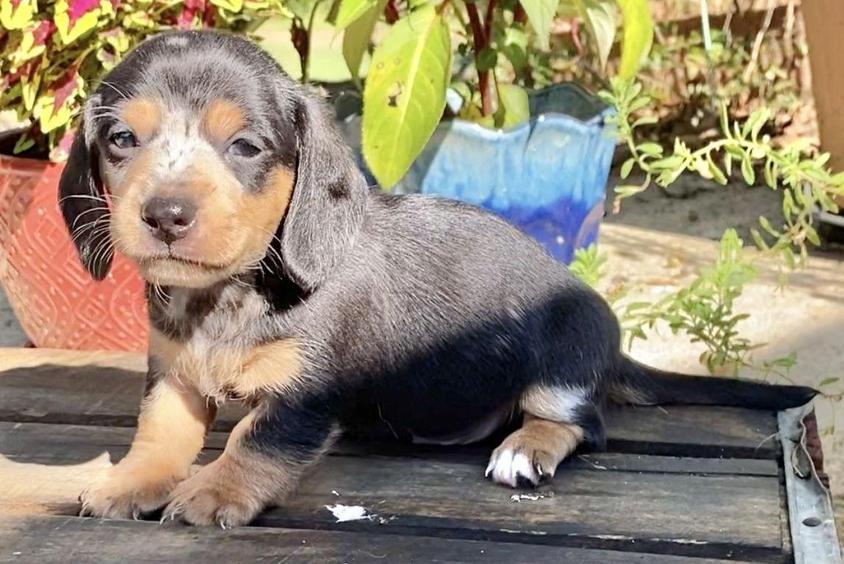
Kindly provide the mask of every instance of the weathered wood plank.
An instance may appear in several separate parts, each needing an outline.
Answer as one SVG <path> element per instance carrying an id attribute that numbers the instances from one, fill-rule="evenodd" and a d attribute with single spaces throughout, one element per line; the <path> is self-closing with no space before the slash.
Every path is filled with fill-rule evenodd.
<path id="1" fill-rule="evenodd" d="M 778 559 L 781 555 L 779 486 L 777 476 L 702 475 L 664 472 L 612 471 L 564 466 L 553 481 L 537 490 L 541 497 L 514 502 L 510 496 L 520 493 L 493 484 L 483 478 L 483 458 L 474 464 L 458 461 L 336 455 L 317 467 L 283 509 L 273 510 L 260 518 L 259 524 L 285 527 L 351 529 L 367 532 L 447 536 L 575 546 L 597 546 L 625 550 L 683 554 L 691 556 Z M 0 430 L 0 483 L 5 484 L 0 496 L 0 514 L 72 514 L 78 510 L 77 495 L 108 463 L 108 457 L 101 454 L 104 449 L 125 451 L 132 430 L 88 426 L 69 428 L 61 425 L 5 424 Z M 363 506 L 380 517 L 374 520 L 339 525 L 325 506 L 337 503 Z"/>
<path id="2" fill-rule="evenodd" d="M 837 0 L 816 0 L 804 3 L 802 10 L 805 23 L 812 75 L 813 91 L 817 111 L 819 131 L 823 150 L 831 153 L 830 166 L 836 171 L 844 170 L 844 136 L 840 133 L 844 127 L 844 113 L 840 110 L 844 104 L 844 75 L 841 71 L 840 50 L 842 29 L 844 29 L 844 4 Z"/>
<path id="3" fill-rule="evenodd" d="M 150 522 L 108 521 L 67 517 L 32 516 L 21 518 L 0 517 L 0 562 L 36 562 L 45 564 L 72 562 L 129 562 L 133 563 L 184 562 L 253 562 L 257 561 L 317 563 L 394 562 L 410 563 L 511 562 L 575 562 L 589 564 L 651 563 L 656 564 L 714 564 L 723 560 L 695 559 L 673 556 L 484 541 L 405 536 L 401 535 L 255 527 L 230 531 L 206 528 L 199 535 L 195 529 L 177 526 L 161 526 Z"/>
<path id="4" fill-rule="evenodd" d="M 134 432 L 134 428 L 62 425 L 54 424 L 0 422 L 0 454 L 15 462 L 65 465 L 83 463 L 107 451 L 113 460 L 121 458 L 128 450 Z M 583 470 L 720 475 L 734 475 L 778 477 L 778 465 L 774 460 L 711 458 L 693 458 L 597 452 L 577 454 L 565 462 L 563 468 Z M 333 454 L 374 458 L 392 457 L 415 458 L 467 464 L 477 468 L 485 465 L 490 452 L 489 447 L 424 447 L 389 444 L 383 445 L 342 442 L 335 449 Z M 207 447 L 203 454 L 204 460 L 211 460 L 224 447 L 227 437 L 226 433 L 211 433 L 206 442 Z M 38 445 L 37 450 L 33 450 L 33 445 Z"/>
<path id="5" fill-rule="evenodd" d="M 609 408 L 606 415 L 606 425 L 610 431 L 608 438 L 608 449 L 617 451 L 706 457 L 717 456 L 732 456 L 750 458 L 776 458 L 780 452 L 775 436 L 777 431 L 775 413 L 723 407 L 699 406 L 663 406 L 658 408 L 616 407 Z"/>
<path id="6" fill-rule="evenodd" d="M 280 509 L 265 514 L 260 521 L 266 524 L 332 527 L 333 517 L 323 506 L 335 503 L 361 505 L 379 516 L 377 521 L 405 533 L 413 529 L 431 530 L 445 536 L 452 534 L 482 538 L 507 538 L 528 542 L 568 543 L 575 542 L 592 543 L 623 549 L 718 557 L 736 554 L 748 557 L 779 557 L 781 550 L 778 485 L 773 478 L 608 472 L 561 469 L 553 481 L 533 492 L 541 497 L 513 503 L 514 492 L 486 481 L 477 469 L 464 465 L 397 459 L 378 460 L 336 457 L 316 469 L 301 485 L 299 493 Z M 372 523 L 352 524 L 370 529 Z"/>
<path id="7" fill-rule="evenodd" d="M 143 358 L 138 355 L 81 353 L 77 359 L 75 353 L 63 351 L 0 349 L 0 421 L 11 421 L 129 426 L 134 426 L 142 385 Z M 767 440 L 777 431 L 773 413 L 727 408 L 668 407 L 664 408 L 611 409 L 607 418 L 610 450 L 643 454 L 668 454 L 699 457 L 728 456 L 747 458 L 775 458 L 778 452 L 776 441 Z M 220 415 L 216 429 L 229 429 L 241 412 L 234 404 L 225 406 Z"/>

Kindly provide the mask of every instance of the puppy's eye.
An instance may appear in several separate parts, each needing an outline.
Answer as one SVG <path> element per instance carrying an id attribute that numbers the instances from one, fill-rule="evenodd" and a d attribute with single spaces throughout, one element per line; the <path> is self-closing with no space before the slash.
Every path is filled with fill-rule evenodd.
<path id="1" fill-rule="evenodd" d="M 232 142 L 228 149 L 229 153 L 237 157 L 250 158 L 258 155 L 261 151 L 261 149 L 245 139 L 240 138 Z"/>
<path id="2" fill-rule="evenodd" d="M 127 130 L 122 130 L 114 132 L 109 138 L 109 142 L 116 148 L 124 150 L 139 146 L 137 140 L 134 134 Z"/>

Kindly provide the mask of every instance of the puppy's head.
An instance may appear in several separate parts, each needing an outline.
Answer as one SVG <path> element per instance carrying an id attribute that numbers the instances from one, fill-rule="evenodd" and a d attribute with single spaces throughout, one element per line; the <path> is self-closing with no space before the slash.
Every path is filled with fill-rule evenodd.
<path id="1" fill-rule="evenodd" d="M 269 56 L 247 40 L 212 32 L 178 32 L 159 35 L 139 45 L 106 77 L 88 99 L 60 185 L 60 207 L 86 269 L 98 280 L 107 274 L 115 248 L 137 263 L 144 278 L 158 286 L 205 287 L 260 266 L 261 261 L 282 268 L 305 289 L 315 289 L 342 258 L 361 222 L 367 186 L 319 101 L 286 76 Z"/>

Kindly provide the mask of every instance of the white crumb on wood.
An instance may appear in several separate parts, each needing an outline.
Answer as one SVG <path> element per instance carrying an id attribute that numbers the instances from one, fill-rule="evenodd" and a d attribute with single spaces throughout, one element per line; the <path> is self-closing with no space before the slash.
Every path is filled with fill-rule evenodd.
<path id="1" fill-rule="evenodd" d="M 334 495 L 339 497 L 340 496 L 340 492 L 339 494 L 336 490 L 331 490 L 331 493 Z"/>
<path id="2" fill-rule="evenodd" d="M 331 511 L 337 522 L 343 522 L 370 519 L 374 516 L 367 514 L 366 508 L 359 506 L 351 506 L 340 504 L 333 505 L 326 505 L 325 508 Z"/>
<path id="3" fill-rule="evenodd" d="M 545 497 L 544 495 L 540 494 L 515 494 L 510 497 L 510 501 L 515 503 L 519 503 L 525 500 L 532 501 L 536 501 Z"/>

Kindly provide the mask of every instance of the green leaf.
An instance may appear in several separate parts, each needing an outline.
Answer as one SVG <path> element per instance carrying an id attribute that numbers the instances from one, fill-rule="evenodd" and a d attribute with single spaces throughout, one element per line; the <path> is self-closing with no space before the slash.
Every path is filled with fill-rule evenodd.
<path id="1" fill-rule="evenodd" d="M 636 162 L 635 158 L 631 157 L 625 161 L 622 165 L 620 169 L 620 175 L 621 179 L 626 179 L 629 175 L 632 170 L 632 168 Z"/>
<path id="2" fill-rule="evenodd" d="M 13 149 L 13 154 L 17 155 L 29 149 L 35 145 L 35 140 L 26 135 L 22 135 L 17 141 Z"/>
<path id="3" fill-rule="evenodd" d="M 360 65 L 367 50 L 373 30 L 383 10 L 387 0 L 380 0 L 373 6 L 365 14 L 358 18 L 347 27 L 344 33 L 342 48 L 344 58 L 354 81 L 359 84 Z"/>
<path id="4" fill-rule="evenodd" d="M 343 29 L 364 16 L 379 4 L 378 0 L 340 0 L 336 13 L 331 21 L 336 28 Z"/>
<path id="5" fill-rule="evenodd" d="M 285 7 L 297 17 L 303 21 L 308 22 L 312 12 L 316 7 L 320 0 L 287 0 Z"/>
<path id="6" fill-rule="evenodd" d="M 841 379 L 838 377 L 827 377 L 819 382 L 817 386 L 820 387 L 824 387 L 835 383 L 839 381 Z"/>
<path id="7" fill-rule="evenodd" d="M 767 185 L 772 189 L 776 190 L 778 186 L 776 172 L 775 168 L 776 166 L 774 162 L 769 160 L 765 163 L 764 170 L 764 178 Z"/>
<path id="8" fill-rule="evenodd" d="M 753 112 L 746 121 L 742 129 L 742 136 L 747 137 L 749 133 L 752 140 L 755 142 L 761 129 L 770 117 L 770 112 L 764 107 Z"/>
<path id="9" fill-rule="evenodd" d="M 243 7 L 243 0 L 211 0 L 211 3 L 225 10 L 232 12 L 240 12 Z"/>
<path id="10" fill-rule="evenodd" d="M 596 46 L 600 62 L 601 69 L 605 68 L 615 37 L 616 24 L 614 14 L 614 0 L 575 0 L 580 16 L 584 21 Z"/>
<path id="11" fill-rule="evenodd" d="M 642 153 L 649 155 L 656 156 L 660 156 L 663 154 L 663 150 L 662 146 L 657 143 L 651 142 L 640 144 L 638 148 Z"/>
<path id="12" fill-rule="evenodd" d="M 786 189 L 783 193 L 783 200 L 782 207 L 783 215 L 787 218 L 791 217 L 794 211 L 795 204 L 792 195 L 791 190 Z"/>
<path id="13" fill-rule="evenodd" d="M 615 187 L 615 192 L 620 198 L 624 198 L 629 197 L 642 192 L 647 188 L 642 186 L 636 185 L 621 185 Z"/>
<path id="14" fill-rule="evenodd" d="M 537 36 L 537 42 L 540 48 L 547 51 L 550 47 L 550 27 L 557 9 L 559 0 L 519 0 L 526 13 L 529 21 Z"/>
<path id="15" fill-rule="evenodd" d="M 773 237 L 779 237 L 779 233 L 777 231 L 771 224 L 767 217 L 760 215 L 759 218 L 759 225 Z"/>
<path id="16" fill-rule="evenodd" d="M 755 183 L 755 172 L 752 165 L 750 158 L 748 157 L 742 159 L 741 164 L 741 171 L 745 181 L 748 185 L 753 186 Z"/>
<path id="17" fill-rule="evenodd" d="M 727 179 L 724 174 L 712 160 L 711 155 L 707 155 L 707 163 L 709 172 L 716 182 L 722 185 L 727 185 Z"/>
<path id="18" fill-rule="evenodd" d="M 796 266 L 796 260 L 793 252 L 790 247 L 784 247 L 782 251 L 783 256 L 789 268 L 793 270 Z"/>
<path id="19" fill-rule="evenodd" d="M 577 6 L 578 0 L 560 0 L 557 10 L 556 15 L 557 18 L 566 19 L 571 19 L 581 16 Z"/>
<path id="20" fill-rule="evenodd" d="M 431 4 L 412 13 L 395 23 L 374 53 L 365 87 L 362 127 L 362 145 L 364 157 L 377 180 L 383 188 L 390 188 L 398 182 L 427 143 L 440 120 L 445 104 L 445 93 L 451 74 L 451 54 L 449 28 Z"/>
<path id="21" fill-rule="evenodd" d="M 645 125 L 650 125 L 658 123 L 658 118 L 655 116 L 643 116 L 635 121 L 633 124 L 633 128 Z"/>
<path id="22" fill-rule="evenodd" d="M 492 69 L 497 65 L 498 54 L 494 49 L 487 47 L 477 54 L 475 61 L 476 68 L 480 72 Z"/>
<path id="23" fill-rule="evenodd" d="M 513 27 L 507 27 L 505 31 L 503 44 L 499 49 L 502 54 L 510 61 L 516 72 L 521 72 L 526 68 L 528 60 L 527 57 L 527 47 L 528 43 L 527 36 L 524 30 Z"/>
<path id="24" fill-rule="evenodd" d="M 756 228 L 751 228 L 750 231 L 753 239 L 757 247 L 761 250 L 769 250 L 769 246 L 764 240 L 764 239 Z"/>
<path id="25" fill-rule="evenodd" d="M 517 85 L 509 84 L 499 84 L 498 90 L 499 111 L 503 111 L 503 122 L 500 127 L 508 128 L 519 124 L 528 121 L 530 116 L 529 111 L 529 100 L 527 92 L 522 88 Z"/>
<path id="26" fill-rule="evenodd" d="M 807 225 L 804 227 L 807 239 L 815 246 L 820 246 L 821 242 L 819 237 L 815 229 L 811 225 Z"/>
<path id="27" fill-rule="evenodd" d="M 652 44 L 654 31 L 653 22 L 647 0 L 616 0 L 622 12 L 623 36 L 619 74 L 622 78 L 629 79 L 635 76 L 642 62 L 649 52 Z"/>

